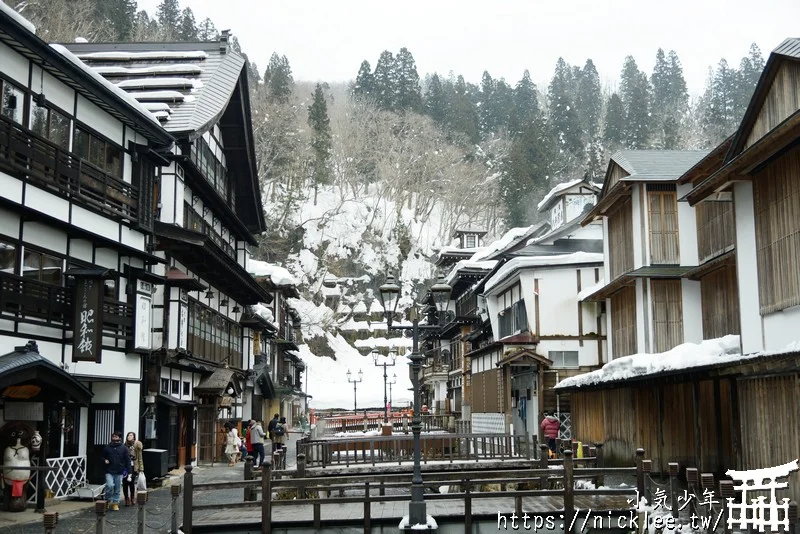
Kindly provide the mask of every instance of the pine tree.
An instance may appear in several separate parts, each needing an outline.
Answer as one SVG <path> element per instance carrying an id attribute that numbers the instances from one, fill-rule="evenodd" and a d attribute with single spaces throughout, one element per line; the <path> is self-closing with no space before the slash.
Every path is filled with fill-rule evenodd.
<path id="1" fill-rule="evenodd" d="M 506 208 L 506 226 L 511 227 L 525 226 L 531 222 L 536 215 L 533 211 L 534 198 L 540 198 L 548 188 L 550 163 L 554 160 L 553 148 L 550 142 L 550 136 L 546 134 L 543 122 L 539 119 L 526 124 L 522 132 L 515 137 L 504 165 L 504 171 L 500 178 L 500 196 Z"/>
<path id="2" fill-rule="evenodd" d="M 493 97 L 490 103 L 494 123 L 497 130 L 504 130 L 508 129 L 511 122 L 511 115 L 514 105 L 514 89 L 502 78 L 495 81 L 495 88 Z"/>
<path id="3" fill-rule="evenodd" d="M 246 63 L 246 68 L 248 83 L 251 95 L 255 94 L 255 91 L 259 83 L 261 78 L 256 64 L 251 62 L 250 61 L 246 53 L 242 51 L 241 46 L 236 36 L 231 36 L 230 41 L 230 45 L 231 49 L 244 58 Z"/>
<path id="4" fill-rule="evenodd" d="M 198 31 L 193 13 L 191 9 L 187 7 L 182 12 L 180 22 L 177 33 L 177 38 L 181 41 L 194 41 L 198 40 Z"/>
<path id="5" fill-rule="evenodd" d="M 137 5 L 135 0 L 94 0 L 95 19 L 109 25 L 113 28 L 114 35 L 113 39 L 116 41 L 127 41 L 131 39 L 133 32 Z"/>
<path id="6" fill-rule="evenodd" d="M 409 111 L 420 112 L 422 108 L 422 100 L 418 74 L 413 56 L 407 48 L 402 47 L 396 56 L 394 62 L 394 66 L 396 75 L 395 98 L 393 109 L 397 111 Z"/>
<path id="7" fill-rule="evenodd" d="M 394 109 L 395 99 L 395 92 L 397 88 L 397 76 L 394 57 L 392 53 L 386 50 L 381 53 L 377 62 L 373 76 L 374 82 L 376 102 L 381 109 L 388 110 Z"/>
<path id="8" fill-rule="evenodd" d="M 453 91 L 452 102 L 449 108 L 449 112 L 447 120 L 448 128 L 453 132 L 463 134 L 470 143 L 476 143 L 480 140 L 479 118 L 475 107 L 472 102 L 471 97 L 475 96 L 464 79 L 460 74 L 453 86 Z"/>
<path id="9" fill-rule="evenodd" d="M 704 94 L 701 103 L 701 126 L 706 139 L 712 146 L 716 146 L 734 131 L 738 125 L 738 120 L 736 114 L 736 96 L 739 77 L 735 69 L 730 68 L 724 57 L 719 63 L 716 70 L 711 70 Z"/>
<path id="10" fill-rule="evenodd" d="M 488 71 L 484 71 L 482 76 L 480 93 L 481 97 L 480 106 L 478 109 L 478 113 L 480 120 L 481 131 L 485 134 L 496 131 L 496 126 L 493 114 L 493 108 L 492 103 L 494 96 L 495 86 L 495 82 Z"/>
<path id="11" fill-rule="evenodd" d="M 656 61 L 651 79 L 652 86 L 651 115 L 653 130 L 653 146 L 665 149 L 676 149 L 681 145 L 680 130 L 683 119 L 688 107 L 688 95 L 681 65 L 677 55 L 674 50 L 670 51 L 668 56 L 659 48 L 656 57 Z"/>
<path id="12" fill-rule="evenodd" d="M 290 97 L 293 89 L 293 79 L 289 62 L 286 56 L 279 56 L 273 52 L 264 75 L 264 84 L 266 85 L 268 98 L 271 102 L 284 103 L 288 103 Z"/>
<path id="13" fill-rule="evenodd" d="M 522 134 L 525 129 L 535 120 L 540 119 L 540 109 L 538 103 L 537 89 L 531 79 L 529 71 L 526 69 L 521 80 L 515 86 L 513 98 L 514 100 L 513 107 L 509 121 L 509 132 L 511 136 L 516 136 Z"/>
<path id="14" fill-rule="evenodd" d="M 447 106 L 446 96 L 438 74 L 434 73 L 430 80 L 424 99 L 424 112 L 429 116 L 440 126 L 444 126 L 446 118 Z"/>
<path id="15" fill-rule="evenodd" d="M 613 93 L 609 98 L 606 107 L 606 113 L 605 126 L 603 135 L 604 143 L 607 149 L 612 152 L 622 147 L 625 141 L 625 135 L 626 119 L 624 106 L 621 99 L 617 93 Z"/>
<path id="16" fill-rule="evenodd" d="M 198 26 L 198 39 L 201 41 L 212 41 L 217 39 L 217 32 L 214 24 L 209 18 L 205 18 Z"/>
<path id="17" fill-rule="evenodd" d="M 750 48 L 748 56 L 742 58 L 738 72 L 737 84 L 734 99 L 734 116 L 737 121 L 741 120 L 748 106 L 754 90 L 764 68 L 764 59 L 758 46 L 754 42 Z"/>
<path id="18" fill-rule="evenodd" d="M 620 95 L 625 111 L 625 147 L 632 149 L 640 149 L 648 147 L 651 120 L 649 114 L 649 83 L 645 74 L 640 71 L 633 57 L 629 56 L 625 58 L 620 84 Z"/>
<path id="19" fill-rule="evenodd" d="M 574 78 L 571 67 L 560 57 L 556 65 L 554 76 L 548 89 L 548 97 L 550 116 L 549 125 L 555 137 L 558 147 L 573 155 L 580 156 L 582 148 L 579 123 L 574 103 L 570 95 Z"/>
<path id="20" fill-rule="evenodd" d="M 319 184 L 330 184 L 331 176 L 330 161 L 332 142 L 330 123 L 327 110 L 327 105 L 321 84 L 317 83 L 312 98 L 312 103 L 308 108 L 308 123 L 312 131 L 312 138 L 311 143 L 314 159 L 311 165 L 314 188 L 314 205 L 316 205 L 318 189 Z"/>
<path id="21" fill-rule="evenodd" d="M 589 135 L 585 136 L 590 140 L 595 138 L 599 133 L 598 131 L 602 109 L 602 95 L 598 73 L 591 59 L 587 59 L 580 76 L 576 101 L 576 105 L 578 116 L 582 129 Z"/>
<path id="22" fill-rule="evenodd" d="M 132 31 L 132 40 L 136 42 L 148 42 L 158 40 L 160 37 L 160 30 L 156 20 L 151 20 L 146 11 L 142 10 L 135 15 Z"/>
<path id="23" fill-rule="evenodd" d="M 374 79 L 369 62 L 364 60 L 361 64 L 352 92 L 353 96 L 357 98 L 365 98 L 374 96 Z"/>
<path id="24" fill-rule="evenodd" d="M 176 38 L 181 16 L 178 0 L 162 0 L 157 9 L 157 19 L 161 33 L 162 38 L 166 41 L 172 41 Z"/>

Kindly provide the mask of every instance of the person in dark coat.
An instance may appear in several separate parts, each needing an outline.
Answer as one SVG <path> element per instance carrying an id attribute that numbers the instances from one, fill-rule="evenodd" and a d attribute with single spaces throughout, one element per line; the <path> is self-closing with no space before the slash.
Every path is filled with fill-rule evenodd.
<path id="1" fill-rule="evenodd" d="M 105 499 L 110 510 L 118 511 L 123 476 L 131 472 L 132 466 L 130 454 L 128 448 L 122 444 L 122 432 L 116 430 L 111 437 L 111 442 L 105 446 L 102 455 L 105 466 L 105 477 L 106 481 L 105 492 Z"/>
<path id="2" fill-rule="evenodd" d="M 277 449 L 276 444 L 274 432 L 276 426 L 279 422 L 280 417 L 278 413 L 275 413 L 273 418 L 268 424 L 267 432 L 268 436 L 272 443 L 272 450 L 273 452 Z"/>

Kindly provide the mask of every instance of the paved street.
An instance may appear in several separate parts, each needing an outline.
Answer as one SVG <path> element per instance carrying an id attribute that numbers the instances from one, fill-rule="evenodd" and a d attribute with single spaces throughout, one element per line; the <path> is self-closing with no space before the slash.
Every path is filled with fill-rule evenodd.
<path id="1" fill-rule="evenodd" d="M 146 533 L 163 534 L 170 532 L 172 507 L 172 499 L 170 493 L 170 486 L 182 483 L 183 473 L 182 468 L 167 480 L 164 486 L 150 491 L 146 509 Z M 91 534 L 96 532 L 96 518 L 91 501 L 68 501 L 48 508 L 48 511 L 58 511 L 60 515 L 59 522 L 55 530 L 56 534 Z M 0 511 L 0 533 L 29 534 L 41 534 L 43 530 L 42 515 L 27 511 L 17 514 Z M 235 467 L 228 467 L 226 463 L 197 467 L 193 470 L 195 483 L 234 481 L 243 480 L 244 463 L 240 462 Z M 124 499 L 119 512 L 108 512 L 106 523 L 106 532 L 113 534 L 137 534 L 137 507 L 124 507 Z M 240 502 L 244 499 L 242 488 L 229 490 L 204 492 L 195 496 L 195 502 L 201 504 Z M 287 468 L 295 467 L 295 443 L 300 434 L 289 434 Z M 178 525 L 182 520 L 182 500 L 178 498 Z M 26 520 L 31 522 L 19 524 Z"/>

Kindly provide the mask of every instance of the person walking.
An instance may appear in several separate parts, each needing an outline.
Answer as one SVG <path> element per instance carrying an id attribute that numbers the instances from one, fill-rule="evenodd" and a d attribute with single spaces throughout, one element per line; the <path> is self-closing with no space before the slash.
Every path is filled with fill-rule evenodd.
<path id="1" fill-rule="evenodd" d="M 274 426 L 273 431 L 273 436 L 274 450 L 286 449 L 286 443 L 287 435 L 288 430 L 285 417 L 281 417 L 278 423 Z"/>
<path id="2" fill-rule="evenodd" d="M 131 471 L 132 467 L 131 459 L 129 451 L 122 443 L 122 433 L 116 430 L 111 437 L 111 442 L 105 446 L 102 455 L 105 466 L 105 478 L 106 482 L 105 491 L 105 497 L 107 505 L 110 510 L 118 511 L 123 474 Z"/>
<path id="3" fill-rule="evenodd" d="M 560 428 L 560 422 L 558 418 L 554 416 L 552 412 L 545 412 L 545 416 L 540 425 L 540 429 L 542 430 L 542 436 L 548 440 L 548 445 L 551 452 L 551 456 L 555 457 L 557 450 L 556 440 L 557 440 Z"/>
<path id="4" fill-rule="evenodd" d="M 137 441 L 135 432 L 129 432 L 126 436 L 125 445 L 128 450 L 132 467 L 123 480 L 123 491 L 125 498 L 125 505 L 130 506 L 136 504 L 137 485 L 139 473 L 143 473 L 143 445 L 141 441 Z"/>
<path id="5" fill-rule="evenodd" d="M 279 419 L 280 417 L 278 413 L 275 413 L 273 418 L 268 424 L 267 432 L 268 436 L 272 443 L 272 452 L 276 451 L 276 445 L 274 433 L 275 426 L 279 423 Z"/>
<path id="6" fill-rule="evenodd" d="M 260 424 L 255 420 L 251 420 L 249 429 L 250 435 L 250 439 L 253 449 L 254 458 L 253 467 L 258 467 L 263 465 L 265 459 L 264 438 L 266 436 Z"/>
<path id="7" fill-rule="evenodd" d="M 229 459 L 229 466 L 234 466 L 237 462 L 240 454 L 241 440 L 239 437 L 237 428 L 230 423 L 225 423 L 226 435 L 226 444 L 225 453 Z"/>

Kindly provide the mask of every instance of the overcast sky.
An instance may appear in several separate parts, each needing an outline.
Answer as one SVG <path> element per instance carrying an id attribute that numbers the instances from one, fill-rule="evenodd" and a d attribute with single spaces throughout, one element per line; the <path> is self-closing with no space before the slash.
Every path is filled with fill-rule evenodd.
<path id="1" fill-rule="evenodd" d="M 678 52 L 690 93 L 701 93 L 710 67 L 724 57 L 735 67 L 754 41 L 765 56 L 786 37 L 800 36 L 800 0 L 480 0 L 413 0 L 395 1 L 365 0 L 180 0 L 181 9 L 190 6 L 198 22 L 209 16 L 219 29 L 231 29 L 250 58 L 263 74 L 272 51 L 288 57 L 295 80 L 336 82 L 354 79 L 362 60 L 368 60 L 373 68 L 383 49 L 395 53 L 405 45 L 413 54 L 421 78 L 432 72 L 463 74 L 466 80 L 478 84 L 485 69 L 495 78 L 504 77 L 513 86 L 527 67 L 535 83 L 547 85 L 559 55 L 572 65 L 583 65 L 588 57 L 594 61 L 604 84 L 616 84 L 625 56 L 633 55 L 641 69 L 650 74 L 658 47 Z M 138 0 L 139 7 L 154 15 L 160 0 Z"/>

